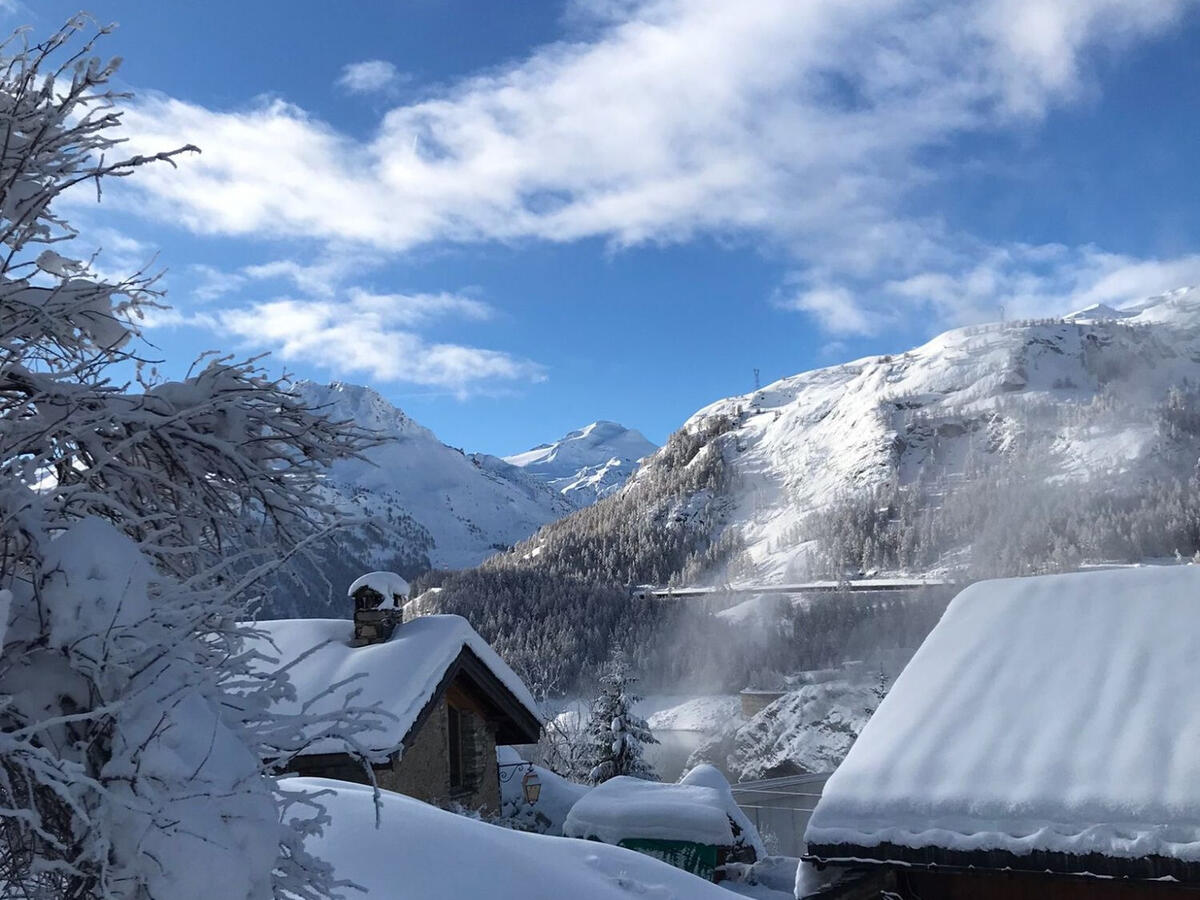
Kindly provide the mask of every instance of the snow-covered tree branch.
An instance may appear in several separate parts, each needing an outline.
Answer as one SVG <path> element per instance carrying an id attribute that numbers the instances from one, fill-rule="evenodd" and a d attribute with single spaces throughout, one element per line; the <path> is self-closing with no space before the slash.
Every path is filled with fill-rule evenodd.
<path id="1" fill-rule="evenodd" d="M 287 559 L 340 526 L 337 511 L 313 491 L 325 467 L 370 445 L 373 437 L 309 408 L 252 362 L 209 357 L 180 382 L 159 381 L 145 367 L 138 321 L 162 301 L 153 276 L 141 271 L 116 282 L 99 275 L 92 259 L 71 258 L 50 248 L 83 241 L 53 206 L 64 190 L 99 188 L 104 181 L 197 149 L 189 145 L 155 155 L 108 159 L 120 143 L 120 96 L 107 86 L 118 64 L 94 56 L 94 42 L 108 31 L 79 16 L 46 41 L 32 45 L 21 31 L 0 48 L 0 615 L 0 874 L 6 897 L 211 898 L 217 871 L 223 898 L 326 897 L 336 890 L 331 871 L 304 850 L 304 839 L 323 822 L 318 798 L 280 792 L 271 771 L 313 737 L 342 737 L 353 751 L 356 732 L 378 718 L 372 709 L 347 709 L 321 720 L 273 715 L 271 701 L 291 691 L 285 671 L 264 676 L 247 644 L 254 628 L 244 623 L 258 583 Z"/>

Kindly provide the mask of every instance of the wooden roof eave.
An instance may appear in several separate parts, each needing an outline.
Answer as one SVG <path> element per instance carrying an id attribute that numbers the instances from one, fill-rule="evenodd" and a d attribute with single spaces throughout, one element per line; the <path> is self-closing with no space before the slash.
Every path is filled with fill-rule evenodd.
<path id="1" fill-rule="evenodd" d="M 1136 857 L 1118 857 L 1097 853 L 1075 854 L 1037 850 L 1024 855 L 1005 850 L 959 850 L 940 847 L 915 848 L 887 843 L 870 847 L 847 844 L 810 844 L 804 859 L 817 865 L 862 866 L 882 866 L 936 870 L 940 872 L 992 870 L 1067 877 L 1076 879 L 1092 877 L 1151 881 L 1169 878 L 1183 885 L 1200 885 L 1200 862 L 1159 855 Z"/>
<path id="2" fill-rule="evenodd" d="M 539 740 L 542 722 L 520 702 L 512 692 L 469 647 L 464 646 L 459 654 L 447 669 L 431 696 L 403 738 L 402 745 L 407 748 L 459 675 L 465 675 L 494 710 L 494 717 L 498 723 L 497 742 L 501 744 L 532 744 Z"/>

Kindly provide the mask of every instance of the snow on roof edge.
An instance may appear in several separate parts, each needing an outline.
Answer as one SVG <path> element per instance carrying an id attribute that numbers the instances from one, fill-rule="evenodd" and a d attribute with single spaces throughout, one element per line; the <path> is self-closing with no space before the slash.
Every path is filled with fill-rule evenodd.
<path id="1" fill-rule="evenodd" d="M 295 712 L 306 698 L 312 698 L 333 685 L 353 678 L 343 689 L 321 699 L 310 712 L 327 712 L 338 708 L 351 691 L 361 692 L 349 702 L 358 707 L 378 704 L 395 718 L 378 730 L 359 738 L 370 751 L 387 754 L 397 751 L 441 683 L 447 671 L 464 649 L 468 649 L 488 668 L 520 704 L 539 724 L 544 721 L 535 699 L 518 676 L 462 616 L 446 614 L 419 617 L 398 627 L 388 641 L 359 647 L 351 647 L 352 622 L 338 619 L 297 619 L 262 621 L 255 624 L 267 644 L 259 650 L 279 663 L 259 663 L 264 669 L 271 665 L 285 665 L 309 653 L 289 670 L 297 695 L 296 702 L 281 702 L 277 708 L 282 712 Z M 342 751 L 345 747 L 336 739 L 311 744 L 305 755 Z"/>
<path id="2" fill-rule="evenodd" d="M 982 581 L 960 592 L 883 702 L 826 788 L 804 836 L 811 846 L 940 848 L 961 851 L 1048 852 L 1130 858 L 1153 856 L 1200 862 L 1200 764 L 1184 750 L 1200 739 L 1200 704 L 1186 701 L 1196 696 L 1191 649 L 1200 641 L 1200 567 L 1173 566 Z"/>
<path id="3" fill-rule="evenodd" d="M 732 845 L 734 839 L 727 809 L 719 791 L 703 785 L 662 784 L 625 776 L 618 776 L 601 784 L 579 799 L 569 812 L 563 826 L 563 835 L 567 837 L 597 838 L 607 844 L 616 844 L 625 839 L 677 840 L 722 846 Z"/>

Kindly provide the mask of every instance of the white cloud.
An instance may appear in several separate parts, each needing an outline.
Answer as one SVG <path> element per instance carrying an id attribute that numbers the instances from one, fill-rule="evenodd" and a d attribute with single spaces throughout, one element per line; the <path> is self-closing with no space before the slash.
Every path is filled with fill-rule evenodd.
<path id="1" fill-rule="evenodd" d="M 379 261 L 377 255 L 366 253 L 349 248 L 326 248 L 320 257 L 306 263 L 288 259 L 279 259 L 263 264 L 248 265 L 240 271 L 244 277 L 257 281 L 286 280 L 305 294 L 330 297 L 340 290 L 348 277 L 374 267 Z"/>
<path id="2" fill-rule="evenodd" d="M 244 275 L 223 271 L 213 266 L 202 264 L 192 264 L 188 270 L 196 283 L 186 292 L 188 296 L 201 302 L 208 302 L 238 291 L 245 285 L 246 279 Z"/>
<path id="3" fill-rule="evenodd" d="M 396 86 L 403 79 L 401 74 L 392 63 L 382 60 L 367 60 L 345 65 L 337 81 L 338 86 L 352 93 L 373 93 L 385 91 Z"/>
<path id="4" fill-rule="evenodd" d="M 270 347 L 284 360 L 313 364 L 341 376 L 364 374 L 377 381 L 400 381 L 446 390 L 461 397 L 481 390 L 492 390 L 502 383 L 541 381 L 545 371 L 535 363 L 498 351 L 449 343 L 429 342 L 410 329 L 439 317 L 486 318 L 491 310 L 475 299 L 448 294 L 378 295 L 355 289 L 342 299 L 307 300 L 279 299 L 255 303 L 245 308 L 221 310 L 206 319 L 209 326 L 258 347 Z"/>
<path id="5" fill-rule="evenodd" d="M 253 354 L 269 349 L 287 362 L 312 364 L 341 376 L 364 374 L 377 381 L 398 381 L 430 387 L 462 397 L 477 393 L 493 393 L 516 384 L 544 380 L 543 366 L 497 350 L 429 340 L 420 332 L 430 325 L 486 322 L 496 316 L 492 306 L 466 292 L 376 292 L 353 282 L 370 272 L 380 261 L 374 254 L 327 247 L 322 255 L 303 262 L 286 258 L 245 266 L 233 273 L 198 264 L 188 269 L 193 285 L 176 295 L 199 302 L 188 309 L 149 310 L 143 323 L 146 328 L 199 328 L 238 342 Z M 303 297 L 280 296 L 272 282 L 284 282 L 301 290 Z"/>
<path id="6" fill-rule="evenodd" d="M 820 285 L 813 287 L 805 287 L 788 296 L 777 299 L 776 305 L 784 309 L 805 312 L 813 316 L 826 332 L 843 335 L 870 335 L 878 333 L 884 323 L 865 309 L 853 292 L 845 286 L 835 285 Z"/>
<path id="7" fill-rule="evenodd" d="M 371 139 L 360 142 L 278 99 L 232 113 L 216 111 L 162 96 L 143 97 L 126 115 L 135 150 L 161 149 L 191 140 L 203 144 L 204 155 L 183 161 L 179 172 L 157 167 L 129 180 L 138 211 L 208 233 L 332 240 L 394 254 L 431 241 L 568 241 L 598 236 L 617 244 L 687 240 L 701 233 L 766 240 L 793 257 L 817 292 L 793 297 L 792 304 L 844 334 L 869 328 L 896 303 L 916 303 L 904 280 L 939 273 L 958 284 L 973 269 L 981 279 L 994 267 L 1003 287 L 1021 289 L 1018 271 L 989 257 L 1011 251 L 945 234 L 936 220 L 912 217 L 905 204 L 913 188 L 934 176 L 920 164 L 921 153 L 965 131 L 988 131 L 1035 119 L 1086 89 L 1092 49 L 1117 47 L 1158 34 L 1178 19 L 1190 0 L 965 0 L 937 5 L 921 0 L 761 0 L 746 4 L 720 0 L 576 0 L 577 13 L 605 23 L 590 39 L 546 46 L 519 63 L 453 84 L 442 93 L 390 110 Z M 945 287 L 924 303 L 952 318 L 972 312 L 974 302 L 956 304 Z M 981 298 L 1001 292 L 965 285 Z M 1029 262 L 1028 251 L 1015 251 L 1015 263 Z"/>
<path id="8" fill-rule="evenodd" d="M 1200 253 L 1169 259 L 1139 259 L 1089 246 L 1073 248 L 1055 244 L 1039 245 L 1012 244 L 1000 247 L 979 246 L 964 257 L 960 265 L 922 271 L 878 285 L 863 283 L 827 283 L 784 296 L 779 305 L 810 313 L 832 334 L 871 336 L 900 321 L 927 321 L 932 328 L 997 320 L 1062 315 L 1098 303 L 1117 307 L 1183 286 L 1200 284 Z"/>

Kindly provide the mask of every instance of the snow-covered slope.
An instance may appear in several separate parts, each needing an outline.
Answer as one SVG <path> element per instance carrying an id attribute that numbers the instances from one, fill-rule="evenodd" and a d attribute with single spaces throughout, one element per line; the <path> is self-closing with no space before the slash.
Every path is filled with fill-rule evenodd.
<path id="1" fill-rule="evenodd" d="M 734 896 L 723 888 L 641 853 L 599 843 L 515 831 L 447 812 L 399 794 L 381 790 L 377 801 L 370 787 L 318 778 L 289 778 L 282 781 L 284 789 L 322 792 L 319 802 L 328 810 L 330 820 L 310 842 L 311 850 L 333 866 L 335 877 L 356 883 L 363 891 L 346 891 L 347 895 L 377 900 L 465 900 L 485 897 L 494 900 L 545 900 L 568 897 L 578 900 L 619 900 L 636 897 L 658 900 L 725 900 Z"/>
<path id="2" fill-rule="evenodd" d="M 350 420 L 391 440 L 367 452 L 365 461 L 343 461 L 334 466 L 328 482 L 358 513 L 382 519 L 388 536 L 398 549 L 423 551 L 431 566 L 453 568 L 476 565 L 487 556 L 530 535 L 541 526 L 572 511 L 572 504 L 535 478 L 493 456 L 465 454 L 444 444 L 429 430 L 421 426 L 370 388 L 340 383 L 325 385 L 302 381 L 295 387 L 308 403 L 326 410 L 333 419 Z M 386 546 L 379 551 L 386 556 L 390 548 Z"/>
<path id="3" fill-rule="evenodd" d="M 1200 383 L 1200 290 L 1188 287 L 1120 310 L 1094 307 L 1062 319 L 968 327 L 949 331 L 902 355 L 870 357 L 785 378 L 752 393 L 720 400 L 696 412 L 683 427 L 697 435 L 710 423 L 726 419 L 735 425 L 714 438 L 731 474 L 720 500 L 720 522 L 745 549 L 739 562 L 739 576 L 775 582 L 806 577 L 809 547 L 799 538 L 799 523 L 810 513 L 845 495 L 888 484 L 925 482 L 944 492 L 979 455 L 1002 455 L 1016 447 L 1035 447 L 1048 478 L 1118 477 L 1154 457 L 1161 444 L 1161 428 L 1145 414 L 1164 400 L 1171 386 Z M 630 483 L 654 478 L 663 456 L 661 452 L 647 461 Z"/>
<path id="4" fill-rule="evenodd" d="M 579 506 L 587 505 L 618 490 L 636 469 L 640 460 L 654 452 L 658 448 L 637 431 L 612 422 L 598 421 L 571 432 L 554 442 L 541 445 L 525 452 L 505 457 L 505 462 L 523 469 L 544 482 Z"/>

